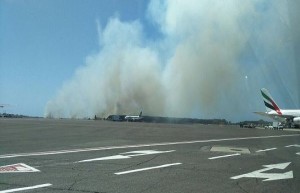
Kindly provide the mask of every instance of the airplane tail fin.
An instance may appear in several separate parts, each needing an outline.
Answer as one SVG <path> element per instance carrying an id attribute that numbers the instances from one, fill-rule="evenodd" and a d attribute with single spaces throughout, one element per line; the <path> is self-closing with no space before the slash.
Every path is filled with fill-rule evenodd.
<path id="1" fill-rule="evenodd" d="M 142 115 L 142 110 L 139 115 L 140 118 Z"/>
<path id="2" fill-rule="evenodd" d="M 264 88 L 262 88 L 261 91 L 261 93 L 263 97 L 264 103 L 266 107 L 267 111 L 268 111 L 274 110 L 275 111 L 280 115 L 282 114 L 279 107 L 275 102 L 273 98 L 271 96 L 268 90 Z"/>

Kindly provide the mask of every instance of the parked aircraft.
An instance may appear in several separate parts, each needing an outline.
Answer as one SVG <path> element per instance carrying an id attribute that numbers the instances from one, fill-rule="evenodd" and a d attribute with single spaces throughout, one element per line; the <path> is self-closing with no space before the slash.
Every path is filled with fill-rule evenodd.
<path id="1" fill-rule="evenodd" d="M 264 88 L 261 89 L 261 95 L 262 93 L 264 103 L 266 107 L 267 112 L 254 112 L 256 113 L 263 116 L 266 116 L 280 122 L 286 122 L 289 126 L 294 125 L 300 125 L 300 109 L 280 109 L 278 105 L 275 102 L 268 90 Z"/>
<path id="2" fill-rule="evenodd" d="M 142 114 L 142 110 L 139 115 L 129 115 L 125 116 L 125 120 L 128 121 L 134 121 L 132 122 L 136 121 L 139 121 L 143 119 Z"/>

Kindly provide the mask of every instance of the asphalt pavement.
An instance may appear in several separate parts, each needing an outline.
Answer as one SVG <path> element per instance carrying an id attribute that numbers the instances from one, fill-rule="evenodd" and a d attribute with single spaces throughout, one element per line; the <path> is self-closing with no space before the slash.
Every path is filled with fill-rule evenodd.
<path id="1" fill-rule="evenodd" d="M 191 124 L 163 124 L 132 122 L 119 122 L 84 120 L 23 119 L 2 119 L 0 121 L 0 193 L 13 192 L 43 192 L 74 193 L 85 192 L 98 193 L 102 192 L 131 193 L 162 192 L 166 193 L 201 192 L 229 192 L 272 192 L 299 193 L 300 187 L 300 132 L 296 130 L 269 130 L 242 128 L 235 126 Z"/>

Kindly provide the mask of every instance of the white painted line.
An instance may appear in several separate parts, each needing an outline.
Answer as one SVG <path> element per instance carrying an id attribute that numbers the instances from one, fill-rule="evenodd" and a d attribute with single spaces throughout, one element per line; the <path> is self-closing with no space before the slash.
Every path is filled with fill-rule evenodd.
<path id="1" fill-rule="evenodd" d="M 84 160 L 76 162 L 74 163 L 80 163 L 87 162 L 98 161 L 109 160 L 124 159 L 128 159 L 132 157 L 121 155 L 113 155 L 115 156 L 110 156 L 98 158 Z"/>
<path id="2" fill-rule="evenodd" d="M 104 150 L 121 149 L 133 148 L 144 147 L 165 146 L 172 145 L 180 145 L 185 144 L 204 143 L 210 142 L 231 141 L 245 140 L 258 139 L 276 138 L 287 137 L 293 137 L 300 136 L 300 134 L 293 134 L 289 135 L 285 135 L 265 136 L 251 137 L 233 138 L 217 139 L 203 140 L 191 141 L 171 142 L 156 143 L 150 144 L 144 144 L 130 145 L 116 146 L 100 147 L 90 148 L 76 149 L 68 150 L 52 151 L 40 152 L 28 153 L 12 154 L 0 155 L 0 159 L 6 158 L 23 157 L 35 156 L 50 155 L 64 154 L 71 153 L 83 152 L 98 151 Z"/>
<path id="3" fill-rule="evenodd" d="M 270 148 L 268 149 L 258 150 L 255 152 L 262 152 L 275 150 L 278 148 Z"/>
<path id="4" fill-rule="evenodd" d="M 28 187 L 20 188 L 5 190 L 0 191 L 0 193 L 5 193 L 16 192 L 20 191 L 29 190 L 35 189 L 42 188 L 50 186 L 52 186 L 52 184 L 47 183 L 49 184 L 44 184 Z"/>
<path id="5" fill-rule="evenodd" d="M 132 170 L 121 172 L 116 173 L 114 174 L 119 175 L 131 173 L 143 171 L 155 169 L 168 167 L 176 165 L 179 165 L 183 163 L 171 163 L 173 164 L 168 164 L 157 166 L 145 168 L 138 169 Z"/>
<path id="6" fill-rule="evenodd" d="M 168 153 L 176 151 L 174 150 L 163 151 L 151 150 L 137 150 L 139 151 L 134 151 L 122 153 L 120 154 L 131 156 L 129 157 L 134 157 L 138 156 L 147 155 L 157 154 Z"/>
<path id="7" fill-rule="evenodd" d="M 300 145 L 296 144 L 291 145 L 285 146 L 286 147 L 300 147 Z"/>
<path id="8" fill-rule="evenodd" d="M 209 158 L 207 158 L 211 160 L 216 159 L 228 157 L 237 156 L 242 154 L 236 153 L 235 154 L 231 154 L 227 155 L 219 156 Z"/>
<path id="9" fill-rule="evenodd" d="M 300 155 L 300 152 L 297 152 L 299 153 L 295 153 L 298 155 Z"/>

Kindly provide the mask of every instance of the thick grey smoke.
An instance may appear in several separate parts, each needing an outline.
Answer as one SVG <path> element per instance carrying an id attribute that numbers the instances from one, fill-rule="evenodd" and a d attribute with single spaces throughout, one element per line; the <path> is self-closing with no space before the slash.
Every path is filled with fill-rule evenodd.
<path id="1" fill-rule="evenodd" d="M 61 117 L 83 117 L 95 115 L 104 116 L 113 113 L 125 114 L 129 112 L 134 112 L 138 111 L 142 108 L 150 114 L 164 111 L 164 105 L 165 95 L 161 80 L 162 72 L 157 54 L 155 51 L 143 46 L 142 27 L 139 22 L 123 23 L 117 18 L 112 18 L 108 23 L 104 31 L 100 33 L 102 50 L 97 54 L 87 58 L 86 65 L 77 70 L 73 79 L 64 85 L 56 98 L 47 103 L 46 116 Z"/>
<path id="2" fill-rule="evenodd" d="M 90 117 L 94 115 L 103 116 L 115 113 L 123 114 L 138 113 L 141 109 L 147 115 L 159 115 L 210 118 L 225 118 L 236 120 L 248 116 L 252 111 L 262 109 L 262 103 L 258 93 L 261 87 L 283 90 L 288 96 L 287 100 L 297 103 L 298 95 L 294 90 L 296 77 L 295 68 L 295 54 L 288 51 L 293 47 L 289 42 L 292 35 L 290 26 L 288 7 L 286 1 L 241 1 L 237 0 L 225 1 L 198 0 L 180 1 L 164 1 L 154 0 L 149 3 L 147 17 L 163 34 L 163 38 L 151 41 L 144 37 L 143 26 L 138 20 L 133 22 L 122 22 L 118 17 L 112 17 L 102 31 L 99 25 L 98 28 L 101 47 L 99 53 L 88 57 L 84 66 L 77 70 L 73 78 L 63 86 L 56 97 L 47 103 L 45 117 Z"/>

